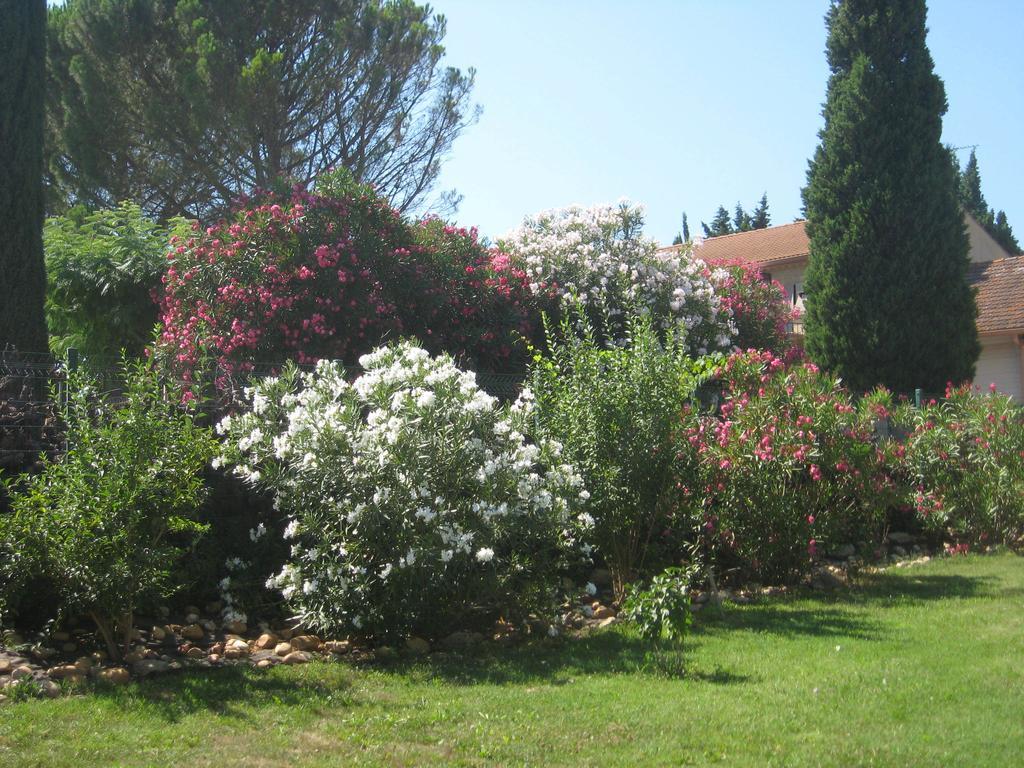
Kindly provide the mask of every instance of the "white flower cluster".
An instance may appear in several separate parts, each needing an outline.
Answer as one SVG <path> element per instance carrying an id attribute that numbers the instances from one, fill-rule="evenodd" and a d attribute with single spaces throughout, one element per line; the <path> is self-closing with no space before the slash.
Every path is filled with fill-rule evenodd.
<path id="1" fill-rule="evenodd" d="M 715 274 L 700 260 L 688 253 L 659 254 L 656 242 L 642 234 L 644 208 L 621 200 L 619 204 L 587 207 L 574 206 L 546 211 L 526 218 L 522 226 L 508 233 L 498 244 L 529 274 L 533 293 L 553 291 L 564 301 L 581 301 L 585 306 L 604 307 L 613 318 L 631 308 L 642 313 L 651 313 L 661 329 L 682 325 L 694 354 L 729 349 L 735 329 L 729 310 L 722 307 L 715 289 Z"/>
<path id="2" fill-rule="evenodd" d="M 350 384 L 339 366 L 322 360 L 311 374 L 290 371 L 247 392 L 250 403 L 261 405 L 221 422 L 218 429 L 228 437 L 221 460 L 249 482 L 267 486 L 275 492 L 275 507 L 289 519 L 284 534 L 292 548 L 288 565 L 267 584 L 281 590 L 309 624 L 328 630 L 363 628 L 370 632 L 391 631 L 430 610 L 445 611 L 445 606 L 483 588 L 502 591 L 501 600 L 514 599 L 529 578 L 553 579 L 559 556 L 581 552 L 589 517 L 576 511 L 587 495 L 575 470 L 559 459 L 561 446 L 552 441 L 533 443 L 527 438 L 533 397 L 528 391 L 513 405 L 504 406 L 478 387 L 474 373 L 458 369 L 449 356 L 435 357 L 409 342 L 379 349 L 359 360 L 365 372 Z"/>

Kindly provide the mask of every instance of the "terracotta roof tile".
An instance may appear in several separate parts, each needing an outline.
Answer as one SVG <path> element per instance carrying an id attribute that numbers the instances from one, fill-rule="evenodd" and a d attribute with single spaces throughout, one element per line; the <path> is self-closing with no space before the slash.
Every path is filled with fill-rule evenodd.
<path id="1" fill-rule="evenodd" d="M 970 283 L 978 288 L 977 302 L 979 311 L 978 330 L 982 332 L 1014 331 L 1024 329 L 1024 256 L 1015 256 L 970 265 L 968 276 Z M 805 220 L 789 224 L 706 239 L 695 248 L 694 254 L 709 261 L 738 261 L 763 265 L 807 257 L 809 253 L 809 241 L 805 228 Z M 678 251 L 682 246 L 672 246 L 660 249 L 662 253 Z"/>
<path id="2" fill-rule="evenodd" d="M 979 315 L 977 324 L 979 332 L 990 332 L 1024 330 L 1024 256 L 1001 258 L 993 261 L 971 264 L 968 275 L 970 283 L 978 289 L 977 300 Z"/>
<path id="3" fill-rule="evenodd" d="M 694 254 L 708 261 L 740 261 L 762 265 L 809 256 L 809 240 L 806 233 L 804 220 L 794 223 L 710 238 L 706 239 L 695 247 Z M 671 246 L 660 251 L 678 250 L 681 246 Z"/>

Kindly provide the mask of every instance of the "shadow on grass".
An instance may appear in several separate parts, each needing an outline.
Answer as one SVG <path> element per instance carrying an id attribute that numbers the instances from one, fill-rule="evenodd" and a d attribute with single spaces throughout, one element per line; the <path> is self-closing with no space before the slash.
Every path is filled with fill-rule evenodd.
<path id="1" fill-rule="evenodd" d="M 350 684 L 351 671 L 345 666 L 338 664 L 303 668 L 311 672 L 297 679 L 295 675 L 281 675 L 274 672 L 260 673 L 242 666 L 205 670 L 197 669 L 157 676 L 129 686 L 97 685 L 91 694 L 125 710 L 142 711 L 170 722 L 176 722 L 199 711 L 243 721 L 256 720 L 260 711 L 273 706 L 302 706 L 315 712 L 326 706 L 351 705 Z"/>
<path id="2" fill-rule="evenodd" d="M 790 606 L 787 601 L 762 603 L 745 606 L 741 609 L 725 606 L 719 613 L 710 608 L 701 613 L 700 620 L 693 625 L 696 636 L 741 630 L 783 636 L 833 637 L 839 636 L 865 640 L 876 640 L 882 637 L 881 623 L 842 609 L 826 605 L 805 607 L 803 600 L 800 607 Z"/>
<path id="3" fill-rule="evenodd" d="M 919 574 L 910 569 L 900 569 L 864 575 L 850 595 L 859 602 L 869 601 L 884 604 L 894 598 L 903 602 L 918 602 L 954 598 L 969 598 L 987 596 L 1005 596 L 997 588 L 1001 580 L 990 576 L 967 576 L 951 574 Z M 843 593 L 839 593 L 838 598 L 843 600 Z"/>
<path id="4" fill-rule="evenodd" d="M 475 652 L 463 655 L 439 653 L 417 659 L 401 658 L 385 665 L 372 665 L 376 668 L 416 680 L 439 679 L 458 685 L 492 684 L 497 685 L 542 684 L 556 686 L 571 684 L 577 677 L 593 675 L 620 675 L 651 674 L 663 676 L 653 661 L 652 646 L 620 628 L 609 631 L 602 631 L 579 638 L 568 638 L 555 641 L 541 640 L 503 648 L 482 647 Z M 721 685 L 747 682 L 750 677 L 733 673 L 719 667 L 712 672 L 689 670 L 680 678 Z M 688 657 L 698 643 L 691 637 L 686 642 L 684 652 Z"/>

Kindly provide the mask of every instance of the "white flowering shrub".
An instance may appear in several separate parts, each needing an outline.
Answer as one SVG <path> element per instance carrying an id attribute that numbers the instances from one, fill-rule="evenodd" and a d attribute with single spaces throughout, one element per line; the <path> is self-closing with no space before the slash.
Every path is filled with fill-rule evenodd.
<path id="1" fill-rule="evenodd" d="M 291 543 L 291 557 L 282 571 L 270 580 L 283 593 L 307 627 L 327 632 L 350 631 L 379 637 L 399 633 L 441 634 L 451 629 L 536 610 L 550 603 L 559 568 L 582 549 L 587 517 L 575 514 L 576 503 L 586 495 L 576 471 L 562 461 L 557 442 L 527 440 L 533 402 L 528 391 L 513 405 L 501 405 L 477 386 L 474 373 L 459 370 L 448 356 L 433 357 L 410 342 L 379 349 L 359 360 L 366 372 L 350 384 L 339 366 L 322 360 L 312 374 L 298 374 L 294 368 L 247 391 L 249 411 L 223 420 L 217 429 L 228 438 L 217 463 L 226 462 L 249 483 L 272 489 L 278 509 L 289 518 L 284 535 Z"/>
<path id="2" fill-rule="evenodd" d="M 716 293 L 715 285 L 728 275 L 718 275 L 690 253 L 658 254 L 657 242 L 643 235 L 643 208 L 625 201 L 618 204 L 584 208 L 576 206 L 546 211 L 526 218 L 522 226 L 506 234 L 498 244 L 528 276 L 533 294 L 551 296 L 562 305 L 579 300 L 610 341 L 621 341 L 625 331 L 624 316 L 631 311 L 650 315 L 656 327 L 663 331 L 683 327 L 692 354 L 729 350 L 736 330 L 730 313 Z"/>

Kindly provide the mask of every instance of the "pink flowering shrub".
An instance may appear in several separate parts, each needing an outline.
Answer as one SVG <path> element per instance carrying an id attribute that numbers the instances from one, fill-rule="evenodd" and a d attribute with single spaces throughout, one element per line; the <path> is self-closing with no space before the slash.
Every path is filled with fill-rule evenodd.
<path id="1" fill-rule="evenodd" d="M 687 410 L 681 452 L 694 458 L 700 485 L 680 487 L 683 508 L 689 508 L 702 551 L 722 565 L 768 581 L 790 581 L 804 574 L 814 560 L 840 544 L 875 541 L 880 535 L 886 512 L 898 497 L 898 488 L 890 473 L 892 446 L 873 442 L 873 419 L 886 411 L 885 397 L 875 396 L 870 405 L 859 411 L 836 379 L 821 372 L 812 364 L 790 366 L 770 351 L 751 351 L 731 356 L 720 372 L 724 400 L 716 416 L 700 417 Z"/>
<path id="2" fill-rule="evenodd" d="M 794 318 L 794 311 L 791 307 L 784 288 L 778 281 L 766 281 L 763 274 L 757 265 L 734 261 L 713 261 L 708 264 L 714 269 L 716 293 L 720 296 L 721 307 L 731 313 L 736 329 L 733 340 L 734 345 L 741 349 L 769 350 L 777 354 L 782 354 L 793 347 L 787 332 L 787 326 Z"/>
<path id="3" fill-rule="evenodd" d="M 172 240 L 164 282 L 161 347 L 174 360 L 187 382 L 208 359 L 219 363 L 222 386 L 232 373 L 252 371 L 258 363 L 282 364 L 287 358 L 303 364 L 327 358 L 350 364 L 385 339 L 416 334 L 430 351 L 444 350 L 473 365 L 506 369 L 514 359 L 518 334 L 531 335 L 525 275 L 511 268 L 503 255 L 478 243 L 475 232 L 456 229 L 434 220 L 411 225 L 370 189 L 339 173 L 322 178 L 313 192 L 298 187 L 288 193 L 260 193 L 242 202 L 231 217 L 187 237 Z"/>
<path id="4" fill-rule="evenodd" d="M 930 401 L 920 409 L 904 405 L 897 418 L 912 430 L 905 443 L 905 465 L 911 481 L 911 502 L 925 527 L 966 544 L 1004 543 L 1018 546 L 1024 536 L 1024 411 L 1007 396 L 999 393 L 980 395 L 968 386 L 950 387 L 943 402 Z"/>

